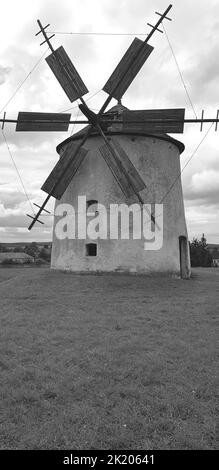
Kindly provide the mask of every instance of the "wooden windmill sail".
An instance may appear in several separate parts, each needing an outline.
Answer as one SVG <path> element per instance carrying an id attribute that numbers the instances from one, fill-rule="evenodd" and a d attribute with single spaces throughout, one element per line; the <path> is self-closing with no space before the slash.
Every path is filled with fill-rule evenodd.
<path id="1" fill-rule="evenodd" d="M 167 15 L 173 5 L 169 5 L 163 14 L 156 12 L 159 16 L 157 23 L 152 28 L 145 41 L 135 38 L 102 89 L 109 95 L 97 114 L 90 110 L 83 97 L 89 91 L 62 46 L 55 50 L 50 41 L 53 36 L 47 37 L 46 29 L 49 25 L 43 27 L 38 19 L 40 30 L 36 35 L 43 33 L 44 40 L 41 44 L 47 43 L 52 53 L 45 59 L 72 104 L 77 99 L 82 103 L 78 106 L 88 121 L 78 121 L 78 123 L 88 122 L 89 126 L 78 144 L 72 143 L 68 144 L 63 154 L 44 183 L 41 189 L 47 193 L 47 197 L 35 216 L 28 216 L 33 219 L 29 227 L 29 231 L 36 222 L 43 223 L 38 219 L 51 196 L 60 199 L 89 151 L 83 146 L 94 128 L 103 139 L 103 145 L 99 147 L 100 152 L 118 183 L 124 194 L 128 198 L 136 195 L 141 204 L 145 203 L 140 194 L 145 187 L 145 183 L 125 151 L 115 139 L 108 140 L 107 133 L 109 126 L 115 124 L 115 117 L 109 113 L 104 113 L 112 98 L 120 100 L 154 49 L 148 42 L 156 30 L 160 31 L 159 26 L 165 18 L 170 20 Z M 126 110 L 116 119 L 116 123 L 120 125 L 120 130 L 124 132 L 139 129 L 152 134 L 169 133 L 183 133 L 185 118 L 185 109 L 162 109 L 160 110 Z M 71 114 L 55 113 L 41 113 L 19 112 L 17 122 L 16 131 L 67 131 L 71 120 Z"/>

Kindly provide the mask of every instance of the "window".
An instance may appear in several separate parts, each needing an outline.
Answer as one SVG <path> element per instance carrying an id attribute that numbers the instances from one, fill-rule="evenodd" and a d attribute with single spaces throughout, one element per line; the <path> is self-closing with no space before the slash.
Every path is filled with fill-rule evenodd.
<path id="1" fill-rule="evenodd" d="M 86 244 L 86 256 L 97 256 L 97 244 L 93 243 L 88 243 L 90 244 Z"/>
<path id="2" fill-rule="evenodd" d="M 93 209 L 95 216 L 98 216 L 99 215 L 99 211 L 95 209 L 97 208 L 96 207 L 98 203 L 98 201 L 96 200 L 91 200 L 87 201 L 87 211 L 89 207 L 94 206 Z"/>
<path id="3" fill-rule="evenodd" d="M 98 201 L 96 200 L 91 200 L 87 201 L 87 210 L 91 205 L 98 204 Z"/>

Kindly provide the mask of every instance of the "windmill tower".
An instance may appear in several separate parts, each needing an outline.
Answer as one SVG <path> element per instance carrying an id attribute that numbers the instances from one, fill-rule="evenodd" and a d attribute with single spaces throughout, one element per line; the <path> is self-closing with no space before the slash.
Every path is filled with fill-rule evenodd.
<path id="1" fill-rule="evenodd" d="M 138 188 L 138 193 L 145 203 L 159 203 L 167 193 L 173 181 L 177 179 L 176 183 L 163 202 L 163 225 L 159 227 L 160 221 L 159 214 L 152 207 L 152 221 L 146 213 L 146 224 L 151 225 L 152 235 L 157 230 L 155 225 L 156 221 L 159 229 L 163 229 L 162 244 L 154 248 L 144 249 L 145 240 L 143 232 L 140 239 L 134 239 L 131 235 L 133 231 L 134 215 L 130 214 L 129 223 L 130 237 L 126 239 L 110 239 L 110 228 L 107 229 L 107 239 L 92 239 L 88 235 L 82 239 L 67 237 L 59 239 L 58 222 L 65 223 L 64 211 L 58 212 L 62 204 L 70 205 L 75 208 L 75 219 L 80 224 L 80 211 L 88 211 L 88 221 L 94 219 L 99 202 L 106 208 L 109 223 L 110 206 L 114 204 L 126 204 L 130 207 L 139 201 L 128 179 L 124 178 L 124 170 L 115 165 L 107 146 L 102 142 L 102 138 L 94 128 L 86 142 L 86 156 L 82 155 L 83 161 L 60 199 L 56 200 L 54 223 L 53 233 L 52 268 L 83 272 L 102 272 L 106 271 L 123 272 L 133 272 L 150 274 L 161 273 L 180 273 L 184 277 L 188 277 L 190 273 L 189 253 L 181 181 L 178 177 L 180 170 L 180 155 L 184 148 L 183 144 L 164 133 L 157 133 L 151 132 L 139 123 L 121 127 L 117 122 L 117 116 L 121 121 L 128 111 L 119 104 L 109 111 L 115 115 L 115 124 L 110 124 L 105 133 L 115 153 L 126 168 L 125 175 L 132 175 L 133 186 Z M 58 145 L 57 150 L 61 159 L 68 150 L 72 153 L 72 147 L 81 141 L 87 131 L 84 129 Z M 86 195 L 84 206 L 78 204 L 78 196 Z M 50 177 L 42 188 L 49 190 Z M 141 211 L 141 205 L 136 204 L 136 209 Z"/>
<path id="2" fill-rule="evenodd" d="M 163 20 L 168 19 L 167 14 L 171 8 L 171 4 L 163 14 L 158 14 L 160 18 L 144 41 L 135 38 L 122 59 L 103 88 L 108 97 L 97 115 L 88 108 L 83 98 L 88 90 L 62 47 L 54 50 L 46 33 L 39 20 L 40 31 L 49 45 L 52 52 L 46 60 L 71 102 L 79 99 L 81 103 L 79 107 L 87 119 L 88 126 L 59 144 L 57 148 L 60 158 L 41 188 L 48 196 L 31 223 L 29 230 L 39 218 L 49 198 L 53 196 L 56 200 L 53 235 L 52 268 L 84 272 L 131 272 L 152 274 L 159 273 L 175 273 L 185 277 L 190 277 L 190 261 L 180 173 L 180 155 L 184 149 L 184 145 L 167 134 L 183 132 L 185 109 L 143 110 L 129 110 L 121 104 L 121 98 L 153 50 L 148 41 Z M 142 224 L 140 236 L 122 239 L 110 236 L 111 232 L 108 227 L 104 236 L 93 240 L 87 233 L 82 237 L 57 236 L 57 227 L 65 221 L 59 208 L 73 207 L 76 211 L 77 224 L 80 232 L 81 211 L 91 211 L 98 217 L 100 204 L 105 207 L 107 214 L 111 211 L 111 205 L 125 204 L 129 206 L 135 203 L 142 218 L 147 210 L 147 224 L 156 236 L 156 230 L 162 231 L 162 243 L 156 248 L 145 248 L 145 235 Z M 51 130 L 67 130 L 71 116 L 67 114 L 41 113 L 19 113 L 16 131 Z M 148 211 L 148 205 L 155 207 L 156 203 L 163 206 L 162 224 L 155 210 Z M 86 196 L 85 208 L 78 207 L 78 197 Z M 118 99 L 118 104 L 108 111 L 106 110 L 112 98 Z M 130 232 L 134 230 L 135 218 L 128 218 Z"/>

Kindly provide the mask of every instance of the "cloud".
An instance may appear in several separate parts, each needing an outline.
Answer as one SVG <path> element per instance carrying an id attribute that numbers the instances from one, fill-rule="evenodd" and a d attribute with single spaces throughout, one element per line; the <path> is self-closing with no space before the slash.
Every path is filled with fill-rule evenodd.
<path id="1" fill-rule="evenodd" d="M 198 206 L 197 204 L 187 207 L 186 208 L 186 216 L 190 241 L 194 236 L 200 238 L 203 232 L 205 233 L 208 243 L 212 242 L 216 242 L 219 238 L 219 226 L 218 222 L 219 218 L 219 207 L 209 205 L 207 210 L 206 205 L 202 205 L 201 202 Z"/>
<path id="2" fill-rule="evenodd" d="M 192 176 L 192 185 L 195 191 L 200 192 L 198 191 L 202 190 L 204 186 L 207 192 L 211 192 L 217 190 L 219 190 L 219 172 L 217 172 L 213 170 L 207 170 L 196 174 Z"/>
<path id="3" fill-rule="evenodd" d="M 190 195 L 197 196 L 197 197 L 202 196 L 206 196 L 214 194 L 217 198 L 219 195 L 219 171 L 217 171 L 209 169 L 210 170 L 205 170 L 201 172 L 196 173 L 191 176 L 190 185 Z M 188 196 L 189 191 L 187 189 L 187 198 Z"/>
<path id="4" fill-rule="evenodd" d="M 1 86 L 4 82 L 5 84 L 6 79 L 9 74 L 11 70 L 11 68 L 9 67 L 7 67 L 0 65 L 0 84 Z"/>
<path id="5" fill-rule="evenodd" d="M 7 209 L 15 209 L 19 207 L 22 202 L 26 201 L 26 195 L 20 192 L 14 192 L 8 191 L 0 194 L 0 203 L 3 204 L 4 208 Z M 33 196 L 29 195 L 30 199 Z"/>
<path id="6" fill-rule="evenodd" d="M 6 227 L 4 228 L 11 227 L 20 227 L 27 228 L 28 225 L 27 220 L 28 220 L 25 215 L 16 215 L 10 216 L 12 215 L 7 215 L 5 216 L 0 216 L 0 227 Z"/>
<path id="7" fill-rule="evenodd" d="M 112 0 L 66 0 L 62 2 L 55 0 L 36 0 L 29 9 L 29 0 L 21 0 L 14 3 L 12 17 L 10 2 L 6 3 L 1 13 L 2 24 L 0 34 L 0 79 L 2 95 L 0 108 L 5 104 L 26 77 L 27 79 L 7 107 L 7 117 L 17 117 L 18 111 L 39 111 L 56 112 L 76 106 L 77 102 L 71 104 L 43 58 L 30 75 L 27 76 L 48 46 L 44 45 L 40 48 L 41 36 L 34 37 L 38 29 L 37 18 L 41 20 L 43 24 L 50 23 L 48 30 L 70 32 L 141 32 L 146 34 L 150 29 L 145 23 L 157 21 L 154 1 Z M 206 117 L 215 116 L 219 101 L 217 86 L 219 71 L 216 58 L 219 54 L 218 1 L 212 0 L 206 2 L 183 0 L 174 0 L 170 15 L 174 21 L 165 23 L 168 34 L 189 92 L 198 114 L 205 108 Z M 133 109 L 148 109 L 170 107 L 186 107 L 186 117 L 191 115 L 190 105 L 164 34 L 156 33 L 150 42 L 154 47 L 154 51 L 123 98 L 123 104 Z M 208 231 L 219 240 L 219 236 L 213 221 L 218 209 L 217 175 L 219 170 L 218 147 L 218 134 L 211 132 L 183 173 L 182 175 L 188 221 L 189 233 Z M 127 36 L 94 36 L 57 34 L 52 41 L 55 49 L 62 44 L 91 93 L 84 96 L 85 100 L 102 87 L 134 38 Z M 26 189 L 34 202 L 41 203 L 46 196 L 39 188 L 57 161 L 56 145 L 69 136 L 72 129 L 67 133 L 16 133 L 14 125 L 7 124 L 4 129 L 13 157 L 22 177 Z M 1 222 L 17 229 L 16 233 L 10 233 L 10 238 L 27 239 L 49 239 L 47 229 L 43 226 L 37 226 L 30 234 L 25 228 L 29 224 L 25 214 L 30 209 L 25 201 L 19 179 L 0 133 L 1 169 L 0 185 L 4 200 L 4 214 L 1 212 Z M 182 167 L 202 137 L 198 125 L 186 125 L 184 135 L 175 136 L 185 143 L 186 149 L 181 157 Z M 103 91 L 87 102 L 95 109 L 99 108 L 107 96 Z M 167 7 L 162 0 L 156 0 L 156 10 L 162 12 Z M 12 194 L 18 194 L 17 206 Z M 0 233 L 7 239 L 9 231 Z M 72 113 L 72 117 L 77 115 L 77 108 Z M 51 206 L 55 203 L 52 198 Z M 18 14 L 21 21 L 17 21 Z"/>
<path id="8" fill-rule="evenodd" d="M 0 243 L 19 242 L 24 242 L 22 241 L 30 242 L 38 240 L 36 241 L 51 241 L 52 237 L 51 229 L 46 229 L 41 227 L 39 228 L 35 228 L 30 231 L 29 232 L 27 228 L 15 227 L 17 228 L 11 227 L 0 227 Z"/>
<path id="9" fill-rule="evenodd" d="M 199 51 L 196 55 L 192 57 L 189 66 L 186 71 L 187 82 L 190 84 L 190 89 L 191 95 L 196 103 L 200 103 L 203 107 L 207 102 L 207 105 L 217 103 L 219 98 L 219 94 L 217 91 L 217 85 L 219 78 L 219 66 L 218 61 L 214 59 L 219 56 L 219 48 L 218 44 L 215 45 L 213 44 L 210 52 L 209 49 L 204 49 L 203 51 Z"/>
<path id="10" fill-rule="evenodd" d="M 30 221 L 30 219 L 28 219 L 26 215 L 15 215 L 13 216 L 6 216 L 4 217 L 0 216 L 0 227 L 21 227 L 27 229 Z M 45 226 L 49 227 L 52 225 L 49 220 L 47 220 L 46 221 L 44 217 L 43 221 L 45 220 Z M 49 219 L 49 218 L 50 217 L 46 218 Z"/>

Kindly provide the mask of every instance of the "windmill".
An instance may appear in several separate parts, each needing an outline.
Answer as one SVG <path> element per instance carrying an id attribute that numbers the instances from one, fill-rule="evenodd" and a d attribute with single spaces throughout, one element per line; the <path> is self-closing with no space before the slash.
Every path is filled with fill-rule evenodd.
<path id="1" fill-rule="evenodd" d="M 88 121 L 76 121 L 80 123 L 86 122 L 90 124 L 83 138 L 76 146 L 73 142 L 67 149 L 46 180 L 41 189 L 48 194 L 44 202 L 34 217 L 27 215 L 33 219 L 29 227 L 30 231 L 36 222 L 43 223 L 39 218 L 51 196 L 60 199 L 83 161 L 87 153 L 84 145 L 94 127 L 103 140 L 104 144 L 100 149 L 102 155 L 126 197 L 136 196 L 140 203 L 144 203 L 140 192 L 147 186 L 125 152 L 117 143 L 107 139 L 106 132 L 109 126 L 115 124 L 115 115 L 109 113 L 103 114 L 113 97 L 120 102 L 124 94 L 154 49 L 148 42 L 155 31 L 163 32 L 158 28 L 164 19 L 171 20 L 167 15 L 173 5 L 169 5 L 163 14 L 156 12 L 159 18 L 155 26 L 147 24 L 152 28 L 144 42 L 136 37 L 102 89 L 109 95 L 97 114 L 90 110 L 83 97 L 89 91 L 62 46 L 55 50 L 50 41 L 54 35 L 48 37 L 46 31 L 50 25 L 42 26 L 41 21 L 37 20 L 40 29 L 36 36 L 42 32 L 44 40 L 40 45 L 47 43 L 51 52 L 46 61 L 71 102 L 80 100 L 79 108 Z M 117 124 L 121 124 L 122 131 L 134 131 L 137 126 L 152 133 L 183 133 L 185 109 L 164 109 L 156 110 L 124 111 L 122 121 L 117 118 Z M 71 114 L 55 113 L 19 112 L 17 122 L 16 131 L 67 131 L 70 123 Z M 153 222 L 155 222 L 153 215 L 151 215 Z"/>

